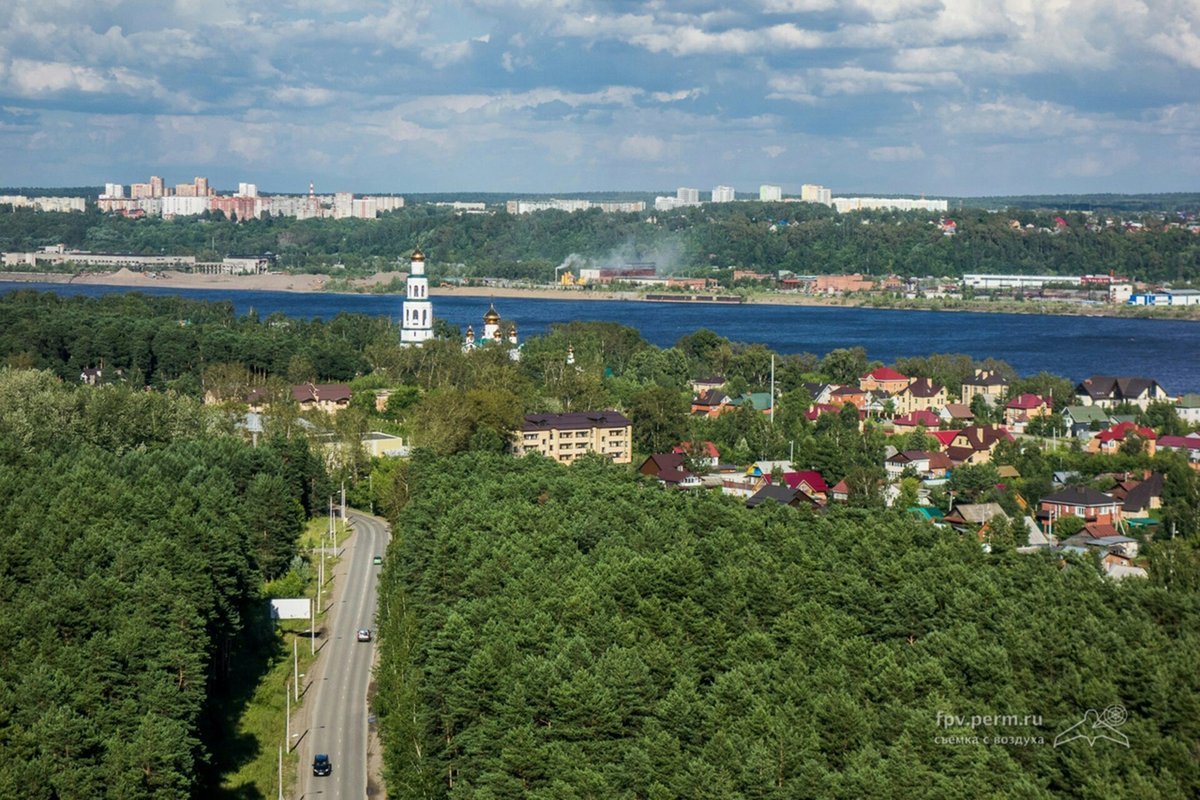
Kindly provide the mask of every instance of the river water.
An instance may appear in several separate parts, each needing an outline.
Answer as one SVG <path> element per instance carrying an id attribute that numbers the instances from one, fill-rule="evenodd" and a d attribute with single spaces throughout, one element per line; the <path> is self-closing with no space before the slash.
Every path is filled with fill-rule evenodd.
<path id="1" fill-rule="evenodd" d="M 821 356 L 835 348 L 863 346 L 870 358 L 889 363 L 900 357 L 960 352 L 977 358 L 994 357 L 1008 362 L 1022 375 L 1045 371 L 1078 380 L 1093 374 L 1142 376 L 1156 379 L 1172 394 L 1200 391 L 1200 322 L 1096 317 L 902 311 L 859 308 L 573 300 L 498 298 L 495 306 L 505 320 L 515 322 L 522 337 L 545 332 L 551 324 L 573 320 L 616 321 L 638 329 L 646 340 L 660 347 L 670 346 L 684 335 L 705 327 L 736 342 L 760 343 L 780 353 L 810 352 Z M 388 316 L 399 324 L 402 296 L 203 289 L 136 288 L 88 285 L 0 282 L 0 293 L 22 288 L 53 291 L 65 296 L 97 296 L 114 292 L 139 291 L 149 294 L 174 294 L 200 300 L 231 301 L 240 315 L 252 308 L 261 316 L 277 312 L 294 317 L 328 319 L 341 312 Z M 489 300 L 483 297 L 433 297 L 434 315 L 462 327 L 472 323 L 479 331 Z"/>

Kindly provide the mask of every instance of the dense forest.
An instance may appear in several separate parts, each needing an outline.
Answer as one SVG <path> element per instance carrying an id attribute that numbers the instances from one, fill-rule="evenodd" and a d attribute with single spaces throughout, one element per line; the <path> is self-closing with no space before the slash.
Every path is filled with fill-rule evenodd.
<path id="1" fill-rule="evenodd" d="M 312 419 L 317 434 L 350 443 L 334 470 L 351 484 L 353 498 L 365 505 L 372 466 L 356 444 L 365 431 L 382 430 L 406 436 L 415 445 L 443 455 L 466 451 L 502 453 L 525 413 L 618 407 L 634 421 L 634 452 L 642 456 L 667 450 L 683 441 L 713 441 L 727 463 L 786 458 L 820 472 L 831 485 L 846 478 L 855 504 L 881 508 L 884 448 L 926 449 L 925 431 L 888 440 L 878 419 L 860 428 L 856 409 L 809 418 L 812 383 L 852 383 L 876 365 L 862 348 L 835 349 L 821 357 L 811 354 L 778 355 L 762 345 L 734 343 L 704 328 L 684 336 L 671 348 L 656 348 L 634 329 L 615 323 L 567 322 L 523 343 L 520 362 L 511 360 L 503 348 L 487 347 L 465 354 L 453 329 L 421 348 L 400 348 L 388 320 L 346 314 L 327 322 L 235 315 L 230 304 L 116 293 L 93 299 L 24 291 L 0 297 L 0 359 L 12 366 L 50 370 L 66 381 L 77 382 L 82 368 L 104 366 L 102 381 L 224 401 L 227 410 L 241 412 L 250 389 L 264 389 L 276 402 L 266 426 L 269 433 L 291 434 L 297 411 L 285 401 L 291 385 L 309 381 L 347 381 L 354 393 L 350 406 L 333 419 Z M 1053 471 L 1070 471 L 1085 475 L 1151 468 L 1177 475 L 1166 509 L 1184 534 L 1200 529 L 1199 513 L 1186 510 L 1200 503 L 1200 477 L 1168 452 L 1151 458 L 1140 451 L 1099 458 L 1075 448 L 1046 451 L 1035 442 L 1001 447 L 999 463 L 1017 466 L 1022 477 L 1007 482 L 1010 492 L 996 491 L 1000 482 L 991 468 L 961 468 L 946 489 L 962 499 L 995 500 L 1015 514 L 1017 493 L 1033 499 L 1050 492 Z M 1004 361 L 954 354 L 900 359 L 894 366 L 907 375 L 929 378 L 947 386 L 953 396 L 978 367 L 996 371 L 1012 380 L 1011 392 L 1052 395 L 1060 411 L 1074 396 L 1074 383 L 1053 374 L 1018 376 Z M 727 377 L 726 390 L 733 398 L 768 389 L 774 356 L 777 399 L 774 421 L 749 405 L 711 419 L 689 414 L 690 379 L 715 373 Z M 1167 405 L 1155 404 L 1146 409 L 1120 409 L 1161 433 L 1180 434 L 1187 428 Z M 976 402 L 973 410 L 979 422 L 1002 422 L 1001 412 Z M 386 469 L 376 465 L 379 490 L 388 485 Z M 387 404 L 377 406 L 375 391 L 388 391 Z M 394 502 L 382 495 L 373 499 L 386 508 Z M 564 363 L 568 347 L 573 350 L 575 365 Z"/>
<path id="2" fill-rule="evenodd" d="M 0 797 L 51 800 L 58 798 L 171 798 L 208 796 L 221 766 L 208 759 L 214 742 L 227 735 L 226 680 L 252 626 L 263 624 L 262 582 L 286 573 L 293 561 L 301 523 L 327 489 L 323 468 L 303 439 L 270 439 L 251 449 L 226 423 L 191 399 L 119 386 L 69 386 L 45 371 L 0 369 L 0 610 L 10 630 L 0 664 Z"/>
<path id="3" fill-rule="evenodd" d="M 936 223 L 944 216 L 918 212 L 861 212 L 839 215 L 829 207 L 815 204 L 742 202 L 704 205 L 667 212 L 608 214 L 599 211 L 465 214 L 433 205 L 413 205 L 374 220 L 270 218 L 232 222 L 222 218 L 134 219 L 98 214 L 53 214 L 21 209 L 0 215 L 0 251 L 25 251 L 56 244 L 96 252 L 193 255 L 207 261 L 234 254 L 274 253 L 283 269 L 306 271 L 327 270 L 336 262 L 350 273 L 407 268 L 402 259 L 417 245 L 428 253 L 434 278 L 492 277 L 550 282 L 563 264 L 615 266 L 634 261 L 654 261 L 662 272 L 705 275 L 729 267 L 810 274 L 861 272 L 874 275 L 955 276 L 970 272 L 1028 273 L 1073 275 L 1113 272 L 1140 280 L 1184 283 L 1200 279 L 1200 238 L 1182 228 L 1165 228 L 1162 216 L 1146 215 L 1144 229 L 1129 232 L 1119 225 L 1093 230 L 1082 213 L 1013 208 L 999 213 L 968 207 L 947 215 L 957 223 L 957 236 L 944 236 Z M 1060 231 L 1054 220 L 1061 214 L 1068 226 Z"/>
<path id="4" fill-rule="evenodd" d="M 1200 791 L 1196 749 L 1200 740 L 1200 591 L 1197 552 L 1176 541 L 1156 552 L 1151 581 L 1108 582 L 1084 559 L 1023 556 L 1002 547 L 984 554 L 975 540 L 891 512 L 833 511 L 825 516 L 778 506 L 749 510 L 729 497 L 662 492 L 598 460 L 564 468 L 533 456 L 517 462 L 474 455 L 413 461 L 405 477 L 409 492 L 380 589 L 382 653 L 377 701 L 385 738 L 388 792 L 394 797 L 550 798 L 1195 797 Z M 1129 749 L 1105 740 L 1052 743 L 1089 710 L 1121 708 Z M 970 716 L 1013 715 L 1020 721 L 971 725 Z M 1014 743 L 975 743 L 970 737 L 1018 737 Z"/>

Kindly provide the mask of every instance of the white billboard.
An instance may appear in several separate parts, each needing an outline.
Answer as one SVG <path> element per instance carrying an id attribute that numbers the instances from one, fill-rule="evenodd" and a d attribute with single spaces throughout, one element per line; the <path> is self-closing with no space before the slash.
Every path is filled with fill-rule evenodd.
<path id="1" fill-rule="evenodd" d="M 308 598 L 279 598 L 270 600 L 272 619 L 310 619 L 311 612 L 310 607 L 312 601 Z"/>

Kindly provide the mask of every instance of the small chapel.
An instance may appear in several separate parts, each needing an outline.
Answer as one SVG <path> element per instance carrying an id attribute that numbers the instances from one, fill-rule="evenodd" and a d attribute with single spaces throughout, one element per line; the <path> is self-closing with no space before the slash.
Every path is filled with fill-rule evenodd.
<path id="1" fill-rule="evenodd" d="M 519 361 L 521 356 L 521 346 L 518 340 L 517 331 L 515 324 L 510 324 L 506 340 L 502 335 L 501 328 L 501 317 L 492 302 L 483 318 L 482 336 L 477 340 L 472 326 L 468 324 L 463 344 L 463 352 L 469 352 L 486 347 L 508 347 L 509 358 L 515 361 Z"/>

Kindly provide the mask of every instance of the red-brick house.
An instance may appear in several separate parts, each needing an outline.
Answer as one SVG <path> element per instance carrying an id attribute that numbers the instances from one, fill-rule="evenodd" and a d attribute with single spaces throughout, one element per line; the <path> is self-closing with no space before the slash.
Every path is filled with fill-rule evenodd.
<path id="1" fill-rule="evenodd" d="M 879 367 L 860 377 L 859 388 L 863 391 L 884 391 L 890 394 L 895 394 L 908 386 L 910 378 L 893 369 L 886 367 Z"/>

